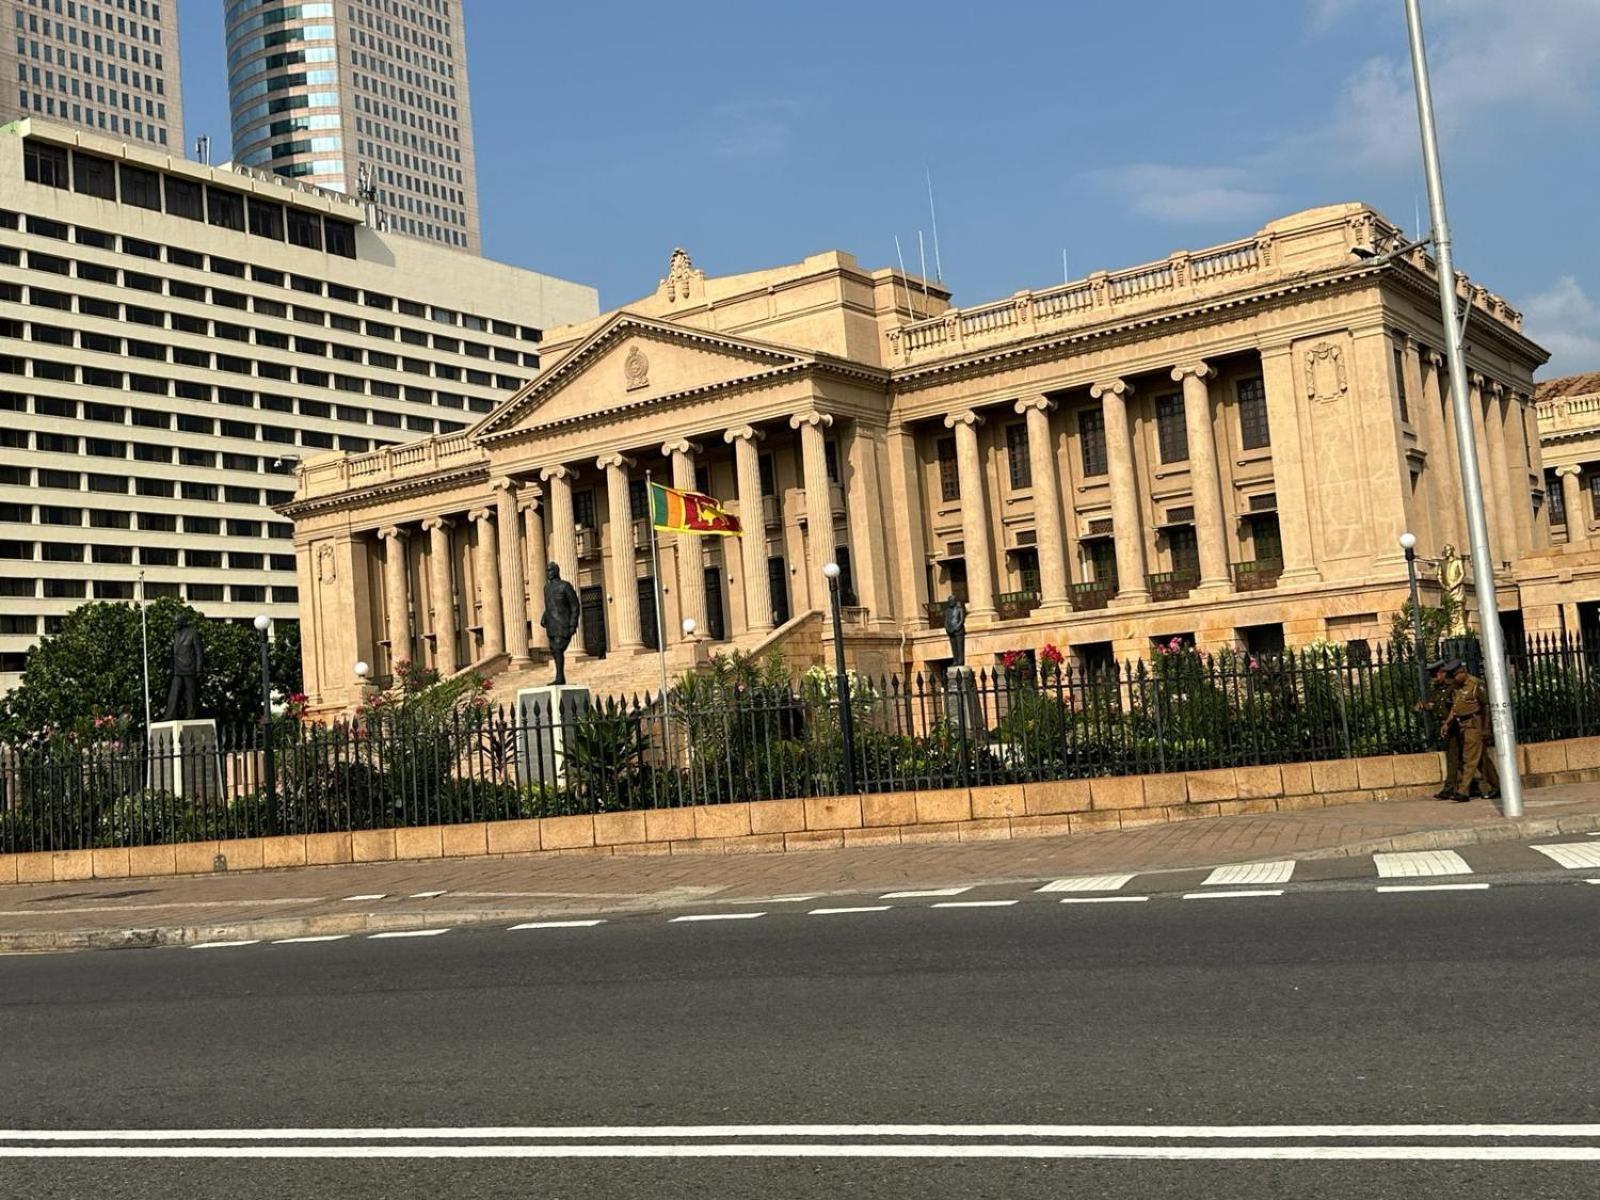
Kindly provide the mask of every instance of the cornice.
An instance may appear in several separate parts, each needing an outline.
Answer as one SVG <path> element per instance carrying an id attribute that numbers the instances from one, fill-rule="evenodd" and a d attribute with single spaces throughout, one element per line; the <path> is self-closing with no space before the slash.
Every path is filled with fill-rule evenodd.
<path id="1" fill-rule="evenodd" d="M 490 476 L 490 464 L 486 460 L 467 466 L 450 468 L 440 473 L 416 476 L 369 485 L 358 489 L 293 501 L 273 510 L 292 520 L 348 508 L 359 508 L 378 500 L 435 493 L 466 483 L 481 481 L 487 484 Z"/>

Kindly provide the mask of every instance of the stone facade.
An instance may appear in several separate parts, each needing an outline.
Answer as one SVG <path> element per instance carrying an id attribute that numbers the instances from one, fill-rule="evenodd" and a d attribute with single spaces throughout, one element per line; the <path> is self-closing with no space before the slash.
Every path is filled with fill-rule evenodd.
<path id="1" fill-rule="evenodd" d="M 1521 586 L 1526 624 L 1529 631 L 1582 633 L 1592 646 L 1600 642 L 1600 503 L 1600 371 L 1539 382 L 1535 395 L 1538 434 L 1541 446 L 1551 535 L 1549 549 L 1522 563 Z"/>
<path id="2" fill-rule="evenodd" d="M 557 561 L 583 597 L 586 623 L 572 677 L 622 691 L 654 686 L 657 602 L 673 671 L 719 649 L 777 647 L 799 665 L 821 660 L 828 602 L 822 564 L 842 564 L 846 645 L 857 666 L 875 672 L 934 665 L 948 657 L 938 606 L 955 592 L 969 603 L 968 659 L 978 665 L 1052 641 L 1084 665 L 1146 654 L 1153 641 L 1182 637 L 1206 649 L 1381 638 L 1408 590 L 1398 533 L 1412 529 L 1424 560 L 1466 542 L 1432 262 L 1421 250 L 1373 264 L 1351 252 L 1400 245 L 1399 231 L 1368 207 L 1347 203 L 1291 215 L 1238 242 L 960 310 L 939 286 L 832 252 L 776 269 L 709 279 L 679 250 L 654 294 L 586 323 L 547 333 L 539 376 L 470 431 L 370 454 L 322 457 L 302 465 L 292 516 L 301 570 L 308 692 L 327 711 L 358 699 L 350 663 L 419 657 L 447 670 L 475 663 L 512 685 L 542 677 L 538 617 L 546 561 Z M 1532 435 L 1532 371 L 1546 359 L 1505 301 L 1462 277 L 1457 291 L 1472 308 L 1472 398 L 1504 607 L 1516 607 L 1516 561 L 1549 546 L 1538 438 Z M 741 515 L 747 535 L 723 541 L 661 537 L 659 590 L 641 492 L 646 476 L 716 494 Z"/>

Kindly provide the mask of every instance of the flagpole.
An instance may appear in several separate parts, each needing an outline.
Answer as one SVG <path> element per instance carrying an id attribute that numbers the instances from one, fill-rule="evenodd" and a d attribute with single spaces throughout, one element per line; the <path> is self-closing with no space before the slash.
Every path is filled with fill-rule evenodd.
<path id="1" fill-rule="evenodd" d="M 142 570 L 138 573 L 141 626 L 144 721 L 147 745 L 150 737 L 150 701 L 149 678 L 148 633 L 146 606 L 145 572 Z"/>
<path id="2" fill-rule="evenodd" d="M 666 636 L 662 600 L 662 580 L 659 555 L 659 538 L 655 517 L 654 493 L 651 474 L 647 469 L 646 478 L 651 537 L 651 546 L 654 580 L 653 595 L 656 616 L 658 649 L 661 675 L 661 698 L 664 740 L 670 745 L 670 721 L 667 696 L 668 678 L 666 651 Z"/>

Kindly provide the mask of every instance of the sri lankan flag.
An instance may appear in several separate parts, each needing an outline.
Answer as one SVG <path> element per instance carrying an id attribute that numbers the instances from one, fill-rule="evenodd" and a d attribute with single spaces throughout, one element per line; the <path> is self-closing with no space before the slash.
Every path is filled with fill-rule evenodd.
<path id="1" fill-rule="evenodd" d="M 661 531 L 719 536 L 739 536 L 742 532 L 739 519 L 723 509 L 715 498 L 695 492 L 678 490 L 650 481 L 651 520 L 654 528 Z"/>

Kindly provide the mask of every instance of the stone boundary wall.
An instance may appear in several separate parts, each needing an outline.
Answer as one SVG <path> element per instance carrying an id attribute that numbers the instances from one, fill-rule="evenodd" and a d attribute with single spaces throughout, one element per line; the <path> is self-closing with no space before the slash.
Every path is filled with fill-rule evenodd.
<path id="1" fill-rule="evenodd" d="M 316 865 L 515 855 L 640 855 L 778 853 L 831 848 L 1010 839 L 1128 829 L 1180 820 L 1427 797 L 1436 791 L 1444 775 L 1442 754 L 1429 753 L 1146 775 L 741 803 L 465 824 L 199 842 L 160 846 L 0 855 L 0 884 L 205 874 Z M 1519 746 L 1526 786 L 1600 780 L 1600 736 Z"/>

